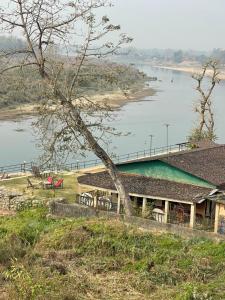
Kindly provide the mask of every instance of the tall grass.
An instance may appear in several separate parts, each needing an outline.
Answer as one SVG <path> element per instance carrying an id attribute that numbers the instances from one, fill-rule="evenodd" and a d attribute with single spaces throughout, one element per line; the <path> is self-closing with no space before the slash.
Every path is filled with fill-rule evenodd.
<path id="1" fill-rule="evenodd" d="M 23 275 L 21 285 L 23 285 L 22 292 L 29 296 L 31 292 L 26 283 L 30 281 L 35 290 L 35 299 L 178 299 L 196 300 L 205 299 L 225 299 L 225 243 L 217 243 L 203 239 L 197 239 L 185 240 L 177 236 L 166 234 L 157 235 L 147 232 L 143 232 L 134 227 L 126 225 L 118 221 L 102 219 L 63 219 L 52 220 L 46 217 L 47 211 L 42 208 L 28 210 L 20 213 L 14 218 L 2 218 L 0 224 L 0 233 L 1 237 L 0 250 L 0 257 L 3 270 L 10 275 L 4 278 L 9 296 L 14 299 L 16 293 L 12 269 L 19 273 L 22 269 Z M 11 259 L 17 257 L 16 263 L 12 263 Z"/>

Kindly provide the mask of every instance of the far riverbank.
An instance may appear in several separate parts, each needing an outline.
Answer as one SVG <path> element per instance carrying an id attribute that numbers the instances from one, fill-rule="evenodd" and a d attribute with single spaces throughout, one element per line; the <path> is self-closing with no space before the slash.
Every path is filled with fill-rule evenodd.
<path id="1" fill-rule="evenodd" d="M 120 108 L 113 111 L 111 120 L 103 120 L 105 127 L 109 126 L 124 134 L 120 135 L 106 135 L 108 145 L 103 145 L 109 154 L 121 155 L 146 149 L 167 146 L 167 129 L 165 124 L 169 124 L 168 131 L 168 144 L 175 144 L 185 142 L 187 136 L 189 136 L 193 125 L 196 120 L 196 116 L 193 110 L 193 104 L 199 96 L 195 89 L 195 85 L 192 78 L 188 73 L 162 69 L 160 68 L 154 68 L 148 65 L 143 64 L 139 66 L 141 71 L 145 73 L 149 76 L 155 76 L 160 80 L 150 82 L 150 87 L 157 91 L 155 95 L 151 97 L 145 92 L 143 99 L 135 100 L 124 99 L 127 104 L 123 105 L 124 97 Z M 38 136 L 33 130 L 32 123 L 36 121 L 36 117 L 31 116 L 27 118 L 23 116 L 15 121 L 7 120 L 0 122 L 1 149 L 0 166 L 10 165 L 20 163 L 34 161 L 38 158 L 42 150 L 35 145 L 39 143 Z M 216 125 L 216 134 L 218 137 L 217 143 L 225 143 L 225 120 L 224 116 L 225 106 L 224 96 L 225 92 L 225 81 L 221 81 L 215 90 L 213 96 L 214 110 Z M 85 158 L 77 151 L 73 156 L 68 158 L 67 163 L 73 163 L 78 161 L 91 160 L 97 158 L 90 152 L 85 153 Z M 139 90 L 137 85 L 132 91 Z M 173 78 L 173 83 L 170 82 Z"/>
<path id="2" fill-rule="evenodd" d="M 157 66 L 159 65 L 153 67 L 164 69 L 172 70 L 182 72 L 193 74 L 200 74 L 202 71 L 202 66 L 181 66 L 177 65 L 165 66 Z M 219 79 L 221 80 L 225 80 L 225 71 L 220 70 L 219 69 L 220 73 L 218 76 Z M 210 77 L 212 76 L 212 70 L 209 70 L 205 73 Z"/>
<path id="3" fill-rule="evenodd" d="M 89 97 L 91 101 L 98 102 L 102 103 L 105 102 L 111 107 L 114 109 L 118 109 L 122 107 L 124 105 L 130 102 L 140 101 L 144 98 L 149 96 L 153 96 L 156 92 L 157 91 L 151 88 L 142 88 L 142 89 L 134 91 L 128 91 L 127 93 L 121 92 L 123 91 L 118 91 L 110 93 L 100 94 Z M 15 108 L 11 108 L 3 109 L 0 110 L 0 121 L 21 119 L 25 117 L 33 116 L 37 115 L 37 105 L 33 105 L 29 104 L 30 105 L 21 105 Z"/>

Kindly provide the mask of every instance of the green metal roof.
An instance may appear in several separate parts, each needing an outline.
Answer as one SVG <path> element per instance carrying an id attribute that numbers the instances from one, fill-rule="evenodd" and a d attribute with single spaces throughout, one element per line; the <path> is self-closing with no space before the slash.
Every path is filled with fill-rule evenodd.
<path id="1" fill-rule="evenodd" d="M 158 160 L 154 160 L 152 161 L 143 161 L 130 163 L 119 165 L 118 166 L 119 171 L 127 173 L 143 175 L 149 177 L 157 178 L 172 181 L 190 184 L 204 187 L 215 188 L 215 185 L 189 173 L 172 166 L 164 162 Z"/>

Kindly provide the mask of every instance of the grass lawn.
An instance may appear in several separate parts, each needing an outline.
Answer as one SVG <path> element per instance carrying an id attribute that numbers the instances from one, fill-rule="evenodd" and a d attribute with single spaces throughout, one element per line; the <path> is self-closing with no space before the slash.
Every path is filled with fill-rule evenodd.
<path id="1" fill-rule="evenodd" d="M 68 218 L 56 219 L 49 218 L 48 207 L 39 207 L 18 212 L 15 216 L 0 216 L 0 300 L 107 300 L 200 300 L 220 300 L 225 299 L 225 242 L 216 242 L 201 238 L 184 239 L 175 235 L 148 232 L 140 230 L 133 226 L 128 226 L 117 220 L 90 218 L 72 219 Z M 16 178 L 11 180 L 1 182 L 1 186 L 20 191 L 32 195 L 36 198 L 54 198 L 54 191 L 42 189 L 27 189 L 27 178 Z M 64 178 L 64 188 L 56 190 L 56 197 L 64 197 L 73 203 L 77 190 L 77 174 L 66 173 L 59 176 Z M 38 183 L 38 179 L 31 178 L 31 182 Z"/>
<path id="2" fill-rule="evenodd" d="M 156 300 L 216 300 L 225 299 L 225 242 L 218 243 L 204 239 L 183 239 L 177 236 L 168 234 L 155 234 L 139 230 L 132 226 L 127 226 L 121 222 L 114 220 L 91 218 L 93 219 L 51 219 L 47 218 L 48 211 L 43 208 L 22 211 L 13 217 L 0 217 L 0 299 L 9 300 L 13 299 L 62 300 L 99 299 L 116 300 L 124 299 L 135 300 L 149 299 Z"/>
<path id="3" fill-rule="evenodd" d="M 29 177 L 32 183 L 36 185 L 37 183 L 39 188 L 31 189 L 33 188 L 27 188 L 28 183 L 27 182 L 27 177 L 24 177 L 18 178 L 2 181 L 0 182 L 0 186 L 5 186 L 5 187 L 10 189 L 14 189 L 18 191 L 23 192 L 23 194 L 32 196 L 37 199 L 39 198 L 43 198 L 64 197 L 70 202 L 74 202 L 75 200 L 76 195 L 77 191 L 77 179 L 78 173 L 66 173 L 62 174 L 57 174 L 57 179 L 61 178 L 65 178 L 64 179 L 63 189 L 60 188 L 55 190 L 51 189 L 43 189 L 42 185 L 38 185 L 42 180 L 33 177 Z"/>

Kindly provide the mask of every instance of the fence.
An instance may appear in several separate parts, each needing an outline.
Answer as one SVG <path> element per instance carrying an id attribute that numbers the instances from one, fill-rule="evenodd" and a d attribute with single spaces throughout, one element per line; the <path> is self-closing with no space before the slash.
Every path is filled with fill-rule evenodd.
<path id="1" fill-rule="evenodd" d="M 90 194 L 86 193 L 83 194 L 78 197 L 78 202 L 79 204 L 94 208 L 94 207 L 101 210 L 110 211 L 117 211 L 117 203 L 111 201 L 111 199 L 105 196 L 97 197 L 97 203 L 95 203 L 94 199 Z"/>
<path id="2" fill-rule="evenodd" d="M 112 157 L 114 163 L 120 163 L 132 160 L 164 154 L 172 152 L 175 152 L 188 149 L 189 143 L 179 143 L 181 144 L 170 145 L 168 146 L 142 150 L 141 151 L 133 152 Z M 64 171 L 62 170 L 70 171 L 88 168 L 102 165 L 102 161 L 99 159 L 95 159 L 91 160 L 83 161 L 78 161 L 59 165 L 53 168 L 47 168 L 53 171 Z M 23 163 L 5 166 L 0 166 L 0 174 L 9 173 L 16 173 L 20 172 L 24 173 L 27 172 L 32 171 L 32 167 L 36 164 L 33 162 L 23 162 Z"/>
<path id="3" fill-rule="evenodd" d="M 17 173 L 21 172 L 24 173 L 28 172 L 32 170 L 32 166 L 35 164 L 32 162 L 22 162 L 24 163 L 11 165 L 5 166 L 1 166 L 0 169 L 0 174 L 3 173 L 1 174 L 8 173 Z"/>

